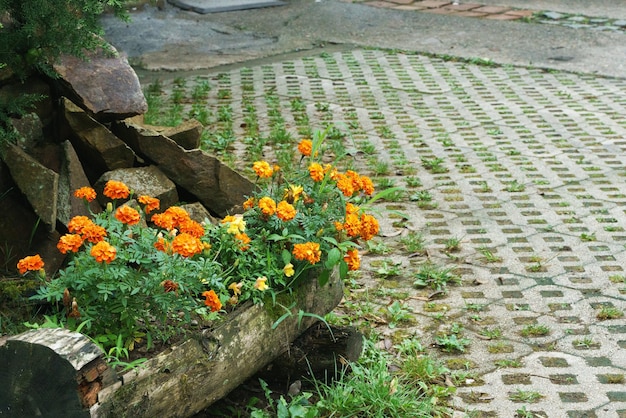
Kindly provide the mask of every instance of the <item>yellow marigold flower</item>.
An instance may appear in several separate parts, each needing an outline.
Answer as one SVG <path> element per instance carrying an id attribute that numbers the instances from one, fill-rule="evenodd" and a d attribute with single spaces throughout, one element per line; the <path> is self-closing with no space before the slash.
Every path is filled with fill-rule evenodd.
<path id="1" fill-rule="evenodd" d="M 104 262 L 109 263 L 113 261 L 116 257 L 116 249 L 106 241 L 100 241 L 92 247 L 90 253 L 96 260 L 96 261 L 101 263 Z"/>
<path id="2" fill-rule="evenodd" d="M 128 225 L 134 225 L 140 222 L 141 217 L 138 211 L 131 207 L 127 205 L 122 206 L 118 207 L 115 213 L 115 218 L 121 222 Z"/>
<path id="3" fill-rule="evenodd" d="M 274 172 L 274 170 L 267 161 L 257 161 L 253 163 L 253 169 L 257 176 L 261 178 L 268 178 L 272 176 Z"/>
<path id="4" fill-rule="evenodd" d="M 235 297 L 236 296 L 241 295 L 242 291 L 241 290 L 243 286 L 243 283 L 241 282 L 237 283 L 233 282 L 228 287 L 228 289 L 232 290 Z"/>
<path id="5" fill-rule="evenodd" d="M 227 233 L 234 235 L 239 233 L 243 233 L 245 231 L 246 223 L 242 215 L 239 214 L 235 215 L 228 215 L 222 219 L 221 223 L 228 224 Z"/>
<path id="6" fill-rule="evenodd" d="M 371 196 L 374 192 L 375 190 L 374 185 L 370 177 L 365 176 L 361 176 L 360 178 L 361 182 L 361 189 L 366 195 Z"/>
<path id="7" fill-rule="evenodd" d="M 321 252 L 319 243 L 309 242 L 299 244 L 294 244 L 292 252 L 295 258 L 299 260 L 306 260 L 311 264 L 315 264 L 320 261 L 321 257 Z"/>
<path id="8" fill-rule="evenodd" d="M 312 141 L 308 139 L 302 139 L 298 145 L 298 149 L 301 154 L 305 156 L 311 156 L 312 150 Z"/>
<path id="9" fill-rule="evenodd" d="M 254 198 L 253 197 L 249 197 L 242 205 L 244 210 L 248 210 L 253 208 L 254 207 L 256 203 Z"/>
<path id="10" fill-rule="evenodd" d="M 237 241 L 239 241 L 239 249 L 243 251 L 247 250 L 249 248 L 249 244 L 251 241 L 250 237 L 247 234 L 243 233 L 238 233 L 234 235 L 234 236 Z"/>
<path id="11" fill-rule="evenodd" d="M 83 228 L 81 232 L 82 238 L 92 243 L 97 243 L 103 240 L 107 236 L 107 232 L 105 228 L 101 226 L 97 225 L 93 223 L 90 223 Z"/>
<path id="12" fill-rule="evenodd" d="M 363 214 L 361 217 L 361 230 L 360 234 L 363 239 L 367 241 L 374 237 L 374 236 L 378 234 L 379 230 L 379 224 L 377 220 L 374 216 L 367 214 Z"/>
<path id="13" fill-rule="evenodd" d="M 109 180 L 105 185 L 104 189 L 103 194 L 111 199 L 125 199 L 129 197 L 130 191 L 128 187 L 122 182 L 113 180 Z"/>
<path id="14" fill-rule="evenodd" d="M 346 214 L 346 219 L 344 225 L 344 229 L 349 237 L 357 237 L 361 234 L 362 230 L 361 219 L 358 214 L 354 213 Z"/>
<path id="15" fill-rule="evenodd" d="M 268 278 L 264 276 L 256 279 L 256 281 L 254 285 L 254 288 L 258 290 L 263 291 L 267 290 L 269 287 L 266 283 L 267 279 Z"/>
<path id="16" fill-rule="evenodd" d="M 205 297 L 205 305 L 210 308 L 212 312 L 214 312 L 218 311 L 222 308 L 222 304 L 218 296 L 214 290 L 210 290 L 202 293 L 202 296 Z"/>
<path id="17" fill-rule="evenodd" d="M 308 168 L 310 175 L 311 179 L 312 179 L 317 182 L 319 182 L 323 180 L 325 175 L 325 172 L 323 167 L 318 163 L 311 163 Z"/>
<path id="18" fill-rule="evenodd" d="M 289 263 L 285 265 L 283 269 L 283 273 L 284 273 L 286 277 L 292 277 L 295 273 L 294 267 L 292 263 Z"/>
<path id="19" fill-rule="evenodd" d="M 346 205 L 346 214 L 355 214 L 359 212 L 360 208 L 357 206 L 349 202 L 347 202 Z"/>
<path id="20" fill-rule="evenodd" d="M 352 179 L 348 176 L 344 174 L 338 173 L 335 177 L 336 182 L 339 189 L 346 197 L 350 197 L 355 193 L 354 185 Z"/>
<path id="21" fill-rule="evenodd" d="M 83 244 L 83 239 L 80 235 L 76 234 L 66 234 L 61 236 L 57 245 L 58 250 L 62 253 L 65 254 L 69 252 L 77 252 Z"/>
<path id="22" fill-rule="evenodd" d="M 37 254 L 32 256 L 27 256 L 19 260 L 17 264 L 17 268 L 19 269 L 20 274 L 24 274 L 28 271 L 39 271 L 44 267 L 44 263 L 40 255 Z"/>
<path id="23" fill-rule="evenodd" d="M 144 208 L 145 213 L 148 214 L 154 210 L 158 210 L 160 207 L 160 200 L 156 198 L 145 195 L 141 195 L 143 196 L 139 196 L 138 200 L 141 204 L 145 205 Z"/>
<path id="24" fill-rule="evenodd" d="M 360 259 L 359 254 L 357 249 L 351 249 L 346 252 L 344 259 L 348 265 L 348 269 L 352 271 L 357 270 L 359 269 L 360 265 Z"/>
<path id="25" fill-rule="evenodd" d="M 93 222 L 86 216 L 75 216 L 68 222 L 68 228 L 69 232 L 78 234 L 82 234 L 82 232 L 85 226 L 93 224 Z"/>
<path id="26" fill-rule="evenodd" d="M 283 197 L 283 199 L 292 204 L 298 201 L 303 192 L 304 191 L 303 186 L 297 185 L 290 185 L 289 188 L 285 189 Z"/>
<path id="27" fill-rule="evenodd" d="M 268 197 L 264 197 L 259 200 L 259 201 L 258 205 L 264 215 L 271 216 L 276 212 L 276 204 L 274 200 L 272 198 Z"/>
<path id="28" fill-rule="evenodd" d="M 171 247 L 173 252 L 179 254 L 184 257 L 190 257 L 194 255 L 202 252 L 204 248 L 203 244 L 200 239 L 191 235 L 187 233 L 180 233 L 172 240 Z"/>
<path id="29" fill-rule="evenodd" d="M 293 205 L 284 200 L 279 202 L 276 209 L 276 213 L 277 217 L 283 221 L 288 221 L 293 219 L 296 215 L 296 210 Z"/>
<path id="30" fill-rule="evenodd" d="M 88 202 L 92 202 L 96 197 L 96 193 L 94 189 L 90 187 L 82 187 L 76 190 L 75 189 L 74 196 L 77 198 L 84 199 Z"/>
<path id="31" fill-rule="evenodd" d="M 198 222 L 191 219 L 183 220 L 179 225 L 179 231 L 183 233 L 187 233 L 197 238 L 199 238 L 203 236 L 205 232 L 204 227 Z"/>
<path id="32" fill-rule="evenodd" d="M 344 228 L 344 224 L 340 222 L 336 221 L 335 220 L 334 225 L 336 230 L 338 231 L 342 231 Z"/>

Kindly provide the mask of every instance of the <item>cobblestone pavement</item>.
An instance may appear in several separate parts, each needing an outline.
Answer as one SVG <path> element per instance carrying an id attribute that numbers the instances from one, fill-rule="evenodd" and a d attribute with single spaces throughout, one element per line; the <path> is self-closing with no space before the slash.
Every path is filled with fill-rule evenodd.
<path id="1" fill-rule="evenodd" d="M 626 327 L 623 316 L 626 305 L 626 171 L 623 155 L 626 150 L 626 80 L 507 66 L 478 65 L 381 50 L 356 50 L 335 52 L 210 74 L 212 107 L 229 109 L 236 137 L 245 137 L 245 128 L 255 118 L 261 132 L 269 133 L 278 113 L 294 137 L 303 125 L 320 128 L 329 124 L 349 133 L 356 166 L 382 184 L 405 187 L 397 201 L 384 203 L 382 208 L 396 211 L 383 216 L 380 244 L 397 250 L 388 255 L 372 249 L 363 261 L 365 272 L 354 290 L 364 317 L 375 321 L 395 300 L 415 318 L 388 331 L 387 336 L 416 334 L 451 366 L 459 364 L 475 374 L 459 387 L 453 403 L 468 416 L 512 417 L 526 410 L 545 417 L 626 417 Z M 413 286 L 419 270 L 426 265 L 442 266 L 460 277 L 460 284 L 448 287 L 448 294 Z M 438 335 L 455 336 L 467 351 L 450 355 L 435 348 Z M 424 250 L 409 254 L 398 243 L 417 232 L 425 239 Z M 381 268 L 401 270 L 395 278 L 380 274 Z M 246 151 L 245 141 L 236 145 L 238 154 Z"/>

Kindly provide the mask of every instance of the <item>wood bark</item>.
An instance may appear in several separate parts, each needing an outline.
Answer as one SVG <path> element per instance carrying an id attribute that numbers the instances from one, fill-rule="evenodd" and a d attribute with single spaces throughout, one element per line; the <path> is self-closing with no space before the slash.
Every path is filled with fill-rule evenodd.
<path id="1" fill-rule="evenodd" d="M 84 336 L 64 330 L 41 329 L 10 338 L 0 349 L 0 417 L 51 416 L 106 418 L 189 417 L 206 408 L 238 386 L 287 349 L 294 340 L 321 317 L 334 309 L 343 297 L 343 286 L 337 274 L 332 274 L 329 282 L 321 288 L 316 279 L 307 280 L 295 288 L 291 294 L 278 295 L 275 305 L 270 300 L 264 305 L 245 304 L 226 316 L 216 327 L 193 336 L 150 359 L 142 367 L 110 379 L 111 369 L 102 368 L 102 352 Z M 49 411 L 64 411 L 56 415 L 48 415 Z M 17 409 L 25 412 L 13 414 Z"/>

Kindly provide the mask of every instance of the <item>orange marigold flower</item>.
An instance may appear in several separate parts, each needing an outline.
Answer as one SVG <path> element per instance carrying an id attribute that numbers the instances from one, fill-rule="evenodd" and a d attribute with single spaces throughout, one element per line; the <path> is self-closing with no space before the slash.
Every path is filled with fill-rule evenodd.
<path id="1" fill-rule="evenodd" d="M 171 292 L 177 292 L 179 285 L 175 282 L 171 280 L 166 280 L 161 283 L 161 284 L 164 288 L 164 290 L 166 293 Z"/>
<path id="2" fill-rule="evenodd" d="M 90 223 L 83 228 L 81 232 L 81 236 L 86 240 L 92 243 L 97 243 L 103 240 L 107 235 L 106 229 L 105 228 L 94 223 Z"/>
<path id="3" fill-rule="evenodd" d="M 93 224 L 92 220 L 85 216 L 75 216 L 68 222 L 68 228 L 69 232 L 78 234 L 82 234 L 82 232 L 85 226 Z"/>
<path id="4" fill-rule="evenodd" d="M 148 214 L 154 210 L 158 210 L 160 207 L 160 200 L 156 198 L 145 195 L 141 195 L 143 196 L 139 196 L 138 200 L 141 204 L 145 205 L 144 208 L 145 213 Z"/>
<path id="5" fill-rule="evenodd" d="M 191 219 L 188 219 L 180 223 L 179 228 L 180 232 L 187 233 L 197 238 L 199 238 L 203 236 L 205 232 L 204 227 L 198 222 Z"/>
<path id="6" fill-rule="evenodd" d="M 268 216 L 272 216 L 276 211 L 276 204 L 274 200 L 272 198 L 268 197 L 264 197 L 259 200 L 259 208 L 261 209 L 262 213 Z"/>
<path id="7" fill-rule="evenodd" d="M 344 228 L 346 232 L 349 237 L 357 237 L 361 234 L 362 230 L 361 219 L 358 214 L 354 213 L 346 214 L 346 220 L 344 224 Z"/>
<path id="8" fill-rule="evenodd" d="M 311 264 L 315 264 L 320 261 L 321 257 L 321 252 L 319 243 L 309 242 L 299 244 L 294 244 L 292 252 L 295 258 L 299 260 L 306 260 Z"/>
<path id="9" fill-rule="evenodd" d="M 365 176 L 361 176 L 360 178 L 361 182 L 361 189 L 366 195 L 371 196 L 374 192 L 375 190 L 374 185 L 370 177 Z"/>
<path id="10" fill-rule="evenodd" d="M 308 168 L 310 175 L 311 179 L 312 179 L 317 182 L 319 182 L 323 180 L 325 175 L 325 172 L 323 167 L 318 163 L 311 163 Z"/>
<path id="11" fill-rule="evenodd" d="M 379 233 L 379 224 L 377 220 L 374 216 L 367 214 L 363 214 L 361 217 L 361 231 L 360 235 L 365 241 L 369 240 Z"/>
<path id="12" fill-rule="evenodd" d="M 128 225 L 134 225 L 140 222 L 141 217 L 138 211 L 131 207 L 127 205 L 122 206 L 118 207 L 115 213 L 115 218 L 121 222 Z"/>
<path id="13" fill-rule="evenodd" d="M 109 180 L 105 185 L 104 189 L 103 194 L 111 199 L 125 199 L 129 197 L 130 191 L 128 187 L 122 182 L 113 180 Z"/>
<path id="14" fill-rule="evenodd" d="M 352 179 L 348 176 L 344 174 L 338 173 L 335 177 L 336 183 L 337 181 L 337 186 L 342 193 L 347 197 L 351 197 L 355 192 L 354 185 Z"/>
<path id="15" fill-rule="evenodd" d="M 218 296 L 214 290 L 210 290 L 202 293 L 202 296 L 205 297 L 205 305 L 210 308 L 212 312 L 214 312 L 218 311 L 222 308 L 222 304 Z"/>
<path id="16" fill-rule="evenodd" d="M 76 190 L 75 189 L 74 196 L 77 198 L 84 199 L 88 202 L 92 202 L 96 197 L 96 193 L 94 189 L 90 187 L 82 187 Z"/>
<path id="17" fill-rule="evenodd" d="M 249 249 L 249 244 L 251 241 L 250 237 L 245 233 L 238 233 L 234 235 L 234 238 L 239 241 L 239 249 L 243 251 Z"/>
<path id="18" fill-rule="evenodd" d="M 172 241 L 171 246 L 173 252 L 179 254 L 184 257 L 190 257 L 203 251 L 204 247 L 202 243 L 199 238 L 193 236 L 187 233 L 181 233 L 176 236 Z"/>
<path id="19" fill-rule="evenodd" d="M 31 256 L 27 256 L 18 261 L 17 266 L 19 270 L 20 274 L 24 274 L 28 271 L 39 271 L 44 267 L 44 263 L 40 255 L 38 254 Z"/>
<path id="20" fill-rule="evenodd" d="M 77 252 L 83 244 L 83 239 L 80 235 L 76 234 L 66 234 L 61 236 L 57 245 L 58 250 L 62 253 L 65 254 L 69 252 Z"/>
<path id="21" fill-rule="evenodd" d="M 109 263 L 113 261 L 116 257 L 116 249 L 106 241 L 100 241 L 91 248 L 90 254 L 95 258 L 97 262 L 104 262 Z"/>
<path id="22" fill-rule="evenodd" d="M 307 156 L 311 156 L 312 150 L 312 141 L 307 139 L 302 139 L 298 145 L 298 149 L 302 155 Z"/>
<path id="23" fill-rule="evenodd" d="M 272 176 L 274 172 L 274 170 L 267 161 L 257 161 L 253 163 L 253 169 L 257 176 L 261 178 L 268 178 Z"/>
<path id="24" fill-rule="evenodd" d="M 352 271 L 357 270 L 359 269 L 360 265 L 360 259 L 359 254 L 357 249 L 351 249 L 346 252 L 344 259 L 348 265 L 348 269 Z"/>
<path id="25" fill-rule="evenodd" d="M 177 206 L 171 206 L 163 213 L 165 213 L 172 217 L 175 227 L 177 227 L 185 221 L 190 219 L 190 215 L 186 210 L 181 207 Z"/>
<path id="26" fill-rule="evenodd" d="M 346 214 L 355 214 L 359 212 L 360 208 L 352 203 L 348 202 L 346 204 Z"/>
<path id="27" fill-rule="evenodd" d="M 159 236 L 154 244 L 154 248 L 158 250 L 166 253 L 170 253 L 170 244 L 161 236 Z"/>
<path id="28" fill-rule="evenodd" d="M 340 231 L 344 229 L 344 224 L 340 222 L 336 221 L 335 220 L 334 225 L 336 230 L 339 231 Z"/>
<path id="29" fill-rule="evenodd" d="M 361 179 L 359 175 L 359 174 L 354 171 L 350 170 L 347 170 L 345 175 L 351 180 L 353 187 L 354 192 L 360 191 L 361 187 Z"/>
<path id="30" fill-rule="evenodd" d="M 175 223 L 173 218 L 171 214 L 165 213 L 157 213 L 152 216 L 151 219 L 152 222 L 159 227 L 167 230 L 171 230 L 175 227 Z"/>
<path id="31" fill-rule="evenodd" d="M 246 210 L 252 209 L 255 205 L 255 200 L 253 197 L 249 197 L 243 204 L 243 209 Z"/>
<path id="32" fill-rule="evenodd" d="M 296 210 L 293 205 L 284 200 L 279 202 L 276 209 L 276 213 L 277 217 L 283 221 L 288 221 L 293 219 L 296 215 Z"/>

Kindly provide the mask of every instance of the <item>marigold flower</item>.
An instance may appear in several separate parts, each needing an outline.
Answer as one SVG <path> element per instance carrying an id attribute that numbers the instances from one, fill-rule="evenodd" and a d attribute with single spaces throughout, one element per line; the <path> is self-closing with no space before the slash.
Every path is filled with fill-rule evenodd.
<path id="1" fill-rule="evenodd" d="M 351 181 L 352 183 L 354 193 L 355 192 L 359 191 L 361 188 L 361 178 L 358 173 L 352 170 L 347 170 L 345 174 Z"/>
<path id="2" fill-rule="evenodd" d="M 351 249 L 346 252 L 344 259 L 348 265 L 348 269 L 352 271 L 357 270 L 359 269 L 360 265 L 360 259 L 359 254 L 357 249 Z"/>
<path id="3" fill-rule="evenodd" d="M 62 253 L 65 254 L 69 252 L 77 252 L 83 244 L 83 239 L 80 235 L 76 234 L 66 234 L 61 236 L 57 245 L 58 250 Z"/>
<path id="4" fill-rule="evenodd" d="M 67 316 L 70 318 L 80 318 L 80 313 L 78 309 L 78 304 L 75 297 L 74 297 L 71 304 L 71 308 L 70 312 L 68 312 Z"/>
<path id="5" fill-rule="evenodd" d="M 237 283 L 233 282 L 228 287 L 228 289 L 232 290 L 235 297 L 236 296 L 241 295 L 242 291 L 241 290 L 243 286 L 243 283 L 241 282 Z"/>
<path id="6" fill-rule="evenodd" d="M 360 208 L 357 206 L 349 202 L 347 202 L 346 205 L 346 214 L 355 214 L 359 212 Z"/>
<path id="7" fill-rule="evenodd" d="M 361 217 L 361 230 L 360 234 L 363 239 L 367 241 L 374 237 L 374 236 L 378 234 L 379 230 L 379 224 L 377 220 L 374 216 L 367 214 L 363 214 Z"/>
<path id="8" fill-rule="evenodd" d="M 106 229 L 105 228 L 94 223 L 90 223 L 83 228 L 81 232 L 81 236 L 86 240 L 92 243 L 97 243 L 103 240 L 107 235 Z"/>
<path id="9" fill-rule="evenodd" d="M 198 222 L 191 219 L 188 219 L 181 222 L 179 226 L 179 230 L 183 233 L 187 233 L 197 238 L 199 238 L 203 236 L 205 232 L 204 227 Z"/>
<path id="10" fill-rule="evenodd" d="M 311 156 L 312 150 L 312 141 L 307 139 L 302 139 L 298 145 L 298 149 L 301 154 L 305 156 Z"/>
<path id="11" fill-rule="evenodd" d="M 17 264 L 17 268 L 19 269 L 20 274 L 24 274 L 28 271 L 39 271 L 44 267 L 44 263 L 40 255 L 37 254 L 32 256 L 27 256 L 19 260 Z"/>
<path id="12" fill-rule="evenodd" d="M 239 215 L 228 215 L 222 219 L 221 223 L 228 224 L 227 233 L 234 235 L 240 233 L 244 233 L 246 225 L 246 221 L 244 220 L 242 215 L 238 214 Z"/>
<path id="13" fill-rule="evenodd" d="M 175 282 L 171 280 L 166 280 L 161 283 L 161 284 L 164 288 L 164 290 L 166 293 L 171 292 L 177 292 L 179 287 L 179 285 Z"/>
<path id="14" fill-rule="evenodd" d="M 138 202 L 144 205 L 144 210 L 146 214 L 148 214 L 154 210 L 158 210 L 160 207 L 160 200 L 156 198 L 145 195 L 143 195 L 138 197 Z"/>
<path id="15" fill-rule="evenodd" d="M 214 312 L 218 311 L 222 308 L 222 304 L 218 296 L 214 290 L 210 290 L 202 293 L 202 296 L 205 297 L 205 302 L 204 302 L 206 306 L 210 307 L 211 311 Z"/>
<path id="16" fill-rule="evenodd" d="M 170 249 L 171 249 L 169 242 L 168 242 L 161 236 L 159 236 L 154 244 L 154 248 L 161 252 L 170 253 Z"/>
<path id="17" fill-rule="evenodd" d="M 239 249 L 243 251 L 247 250 L 249 248 L 249 244 L 251 241 L 250 237 L 247 234 L 243 233 L 238 233 L 234 236 L 237 241 L 239 241 Z"/>
<path id="18" fill-rule="evenodd" d="M 285 265 L 283 269 L 283 273 L 284 273 L 286 277 L 292 277 L 295 273 L 294 267 L 292 263 L 289 263 Z"/>
<path id="19" fill-rule="evenodd" d="M 106 241 L 100 241 L 91 248 L 90 254 L 95 258 L 97 262 L 106 262 L 107 264 L 113 261 L 116 257 L 116 249 Z"/>
<path id="20" fill-rule="evenodd" d="M 272 176 L 274 172 L 274 170 L 267 161 L 257 161 L 253 163 L 253 169 L 257 176 L 261 178 L 268 178 Z"/>
<path id="21" fill-rule="evenodd" d="M 293 219 L 296 215 L 296 210 L 293 205 L 284 200 L 279 202 L 276 209 L 276 213 L 277 217 L 283 221 L 289 221 Z"/>
<path id="22" fill-rule="evenodd" d="M 338 173 L 335 178 L 337 186 L 342 193 L 347 197 L 351 197 L 355 192 L 353 180 L 348 176 L 344 174 Z"/>
<path id="23" fill-rule="evenodd" d="M 320 261 L 321 257 L 321 252 L 319 243 L 309 242 L 305 242 L 307 243 L 294 244 L 292 252 L 295 258 L 299 260 L 306 260 L 311 264 L 315 264 Z"/>
<path id="24" fill-rule="evenodd" d="M 113 180 L 109 180 L 105 185 L 104 189 L 103 194 L 111 199 L 126 199 L 130 196 L 130 191 L 128 187 L 122 182 Z"/>
<path id="25" fill-rule="evenodd" d="M 184 257 L 190 257 L 194 255 L 202 252 L 204 248 L 203 244 L 200 239 L 191 235 L 187 233 L 180 233 L 172 240 L 171 247 L 173 252 L 179 254 Z"/>
<path id="26" fill-rule="evenodd" d="M 75 189 L 74 195 L 75 197 L 80 199 L 84 199 L 88 202 L 92 202 L 96 197 L 96 193 L 94 189 L 90 187 L 82 187 L 76 190 Z"/>
<path id="27" fill-rule="evenodd" d="M 285 189 L 284 196 L 283 194 L 283 199 L 292 204 L 298 201 L 300 197 L 303 193 L 304 191 L 303 186 L 297 185 L 290 185 L 289 188 Z"/>
<path id="28" fill-rule="evenodd" d="M 250 197 L 244 202 L 242 206 L 244 210 L 248 210 L 253 208 L 254 207 L 256 203 L 254 198 L 252 197 Z"/>
<path id="29" fill-rule="evenodd" d="M 358 214 L 354 213 L 346 214 L 346 219 L 344 225 L 344 229 L 349 237 L 357 237 L 361 234 L 362 230 L 361 219 Z"/>
<path id="30" fill-rule="evenodd" d="M 271 198 L 269 197 L 264 197 L 259 200 L 259 207 L 264 215 L 271 216 L 276 212 L 276 205 L 275 201 Z"/>
<path id="31" fill-rule="evenodd" d="M 115 218 L 121 222 L 128 225 L 134 225 L 140 222 L 141 217 L 138 211 L 131 207 L 127 205 L 122 206 L 118 207 L 115 213 Z"/>
<path id="32" fill-rule="evenodd" d="M 267 278 L 268 277 L 263 276 L 258 278 L 257 277 L 255 284 L 254 283 L 254 288 L 258 290 L 263 291 L 267 290 L 270 287 L 266 284 Z"/>
<path id="33" fill-rule="evenodd" d="M 175 223 L 173 218 L 171 214 L 163 213 L 159 213 L 152 215 L 151 220 L 154 224 L 163 229 L 170 230 L 175 227 Z"/>
<path id="34" fill-rule="evenodd" d="M 177 206 L 172 206 L 167 209 L 164 213 L 172 217 L 174 222 L 174 226 L 177 227 L 183 222 L 190 219 L 190 215 L 186 210 L 181 207 Z"/>
<path id="35" fill-rule="evenodd" d="M 82 232 L 85 226 L 93 224 L 93 221 L 86 216 L 74 216 L 68 223 L 68 228 L 69 232 L 78 234 L 82 234 Z"/>
<path id="36" fill-rule="evenodd" d="M 374 185 L 370 177 L 365 176 L 361 176 L 360 178 L 361 182 L 361 189 L 366 195 L 371 196 L 374 192 L 375 190 Z"/>
<path id="37" fill-rule="evenodd" d="M 312 179 L 317 182 L 319 182 L 323 180 L 325 175 L 325 172 L 323 167 L 318 163 L 311 163 L 308 168 L 310 175 L 311 179 Z"/>

